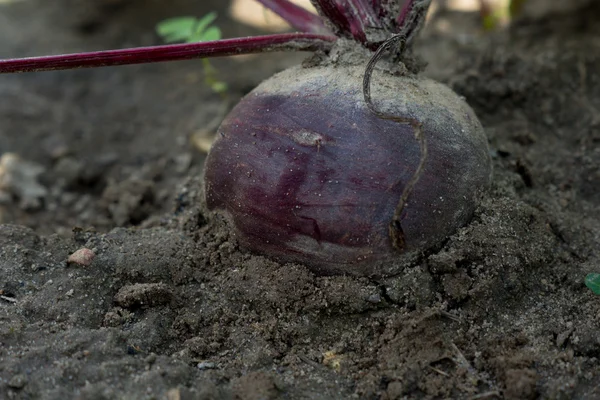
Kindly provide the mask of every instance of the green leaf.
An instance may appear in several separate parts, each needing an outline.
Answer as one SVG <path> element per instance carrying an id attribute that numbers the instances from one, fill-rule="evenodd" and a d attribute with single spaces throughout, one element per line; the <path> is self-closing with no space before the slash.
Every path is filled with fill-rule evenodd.
<path id="1" fill-rule="evenodd" d="M 165 42 L 184 42 L 191 43 L 195 42 L 214 41 L 221 39 L 222 36 L 220 28 L 210 25 L 217 19 L 217 12 L 212 12 L 199 19 L 192 17 L 181 17 L 168 19 L 159 23 L 156 27 L 157 34 L 162 37 Z M 205 84 L 209 86 L 215 92 L 221 94 L 225 93 L 228 88 L 227 84 L 217 79 L 218 71 L 211 65 L 207 59 L 203 59 L 204 72 L 205 76 Z"/>
<path id="2" fill-rule="evenodd" d="M 181 17 L 168 19 L 159 23 L 156 28 L 157 34 L 162 37 L 164 41 L 169 43 L 176 42 L 186 42 L 190 43 L 208 41 L 212 41 L 221 39 L 221 32 L 219 28 L 214 26 L 209 26 L 214 22 L 217 17 L 216 12 L 212 12 L 199 19 L 194 17 Z"/>
<path id="3" fill-rule="evenodd" d="M 196 25 L 194 29 L 194 34 L 200 34 L 204 33 L 209 26 L 210 25 L 215 21 L 217 17 L 217 13 L 213 11 L 207 14 L 203 17 L 199 19 L 196 20 Z"/>
<path id="4" fill-rule="evenodd" d="M 600 274 L 598 273 L 591 273 L 585 276 L 585 283 L 588 288 L 596 295 L 600 295 Z"/>
<path id="5" fill-rule="evenodd" d="M 212 26 L 205 30 L 203 34 L 202 41 L 213 41 L 221 39 L 221 31 L 218 27 L 214 26 Z"/>
<path id="6" fill-rule="evenodd" d="M 187 41 L 192 36 L 197 25 L 197 19 L 194 17 L 176 17 L 178 18 L 173 18 L 162 21 L 156 26 L 156 31 L 158 35 L 162 37 L 165 42 L 170 42 Z"/>
<path id="7" fill-rule="evenodd" d="M 211 85 L 211 89 L 216 93 L 223 93 L 227 91 L 228 87 L 226 83 L 225 82 L 217 81 L 218 82 L 213 82 Z"/>
<path id="8" fill-rule="evenodd" d="M 215 27 L 209 27 L 207 30 L 199 34 L 194 34 L 188 38 L 187 42 L 190 43 L 210 41 L 219 40 L 221 37 L 221 33 L 219 28 Z"/>
<path id="9" fill-rule="evenodd" d="M 219 28 L 214 26 L 212 26 L 201 32 L 197 32 L 190 36 L 187 41 L 190 43 L 198 42 L 213 41 L 221 39 L 221 32 Z"/>

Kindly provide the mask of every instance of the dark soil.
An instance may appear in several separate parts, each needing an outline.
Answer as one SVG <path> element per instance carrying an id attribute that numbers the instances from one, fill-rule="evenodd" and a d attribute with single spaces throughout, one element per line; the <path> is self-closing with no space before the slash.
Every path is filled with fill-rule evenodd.
<path id="1" fill-rule="evenodd" d="M 190 142 L 193 132 L 214 129 L 222 112 L 264 78 L 302 59 L 301 54 L 213 60 L 230 87 L 227 100 L 213 93 L 204 85 L 200 61 L 101 69 L 0 76 L 0 151 L 4 173 L 13 178 L 0 193 L 0 398 L 13 399 L 343 399 L 347 398 L 384 399 L 600 399 L 600 300 L 584 286 L 584 275 L 600 270 L 600 5 L 581 2 L 570 8 L 525 15 L 510 30 L 484 34 L 477 30 L 477 15 L 441 13 L 431 23 L 419 44 L 419 52 L 431 63 L 425 73 L 449 84 L 474 107 L 489 135 L 495 170 L 492 190 L 483 199 L 472 222 L 447 240 L 443 248 L 399 276 L 374 281 L 365 278 L 316 276 L 302 265 L 283 265 L 240 250 L 222 223 L 203 212 L 200 179 L 204 156 Z M 152 32 L 156 22 L 174 15 L 203 15 L 213 9 L 222 9 L 220 25 L 228 37 L 259 33 L 227 19 L 223 1 L 42 1 L 0 3 L 0 58 L 153 44 L 159 42 Z M 95 252 L 93 261 L 66 262 L 69 256 L 82 247 Z"/>

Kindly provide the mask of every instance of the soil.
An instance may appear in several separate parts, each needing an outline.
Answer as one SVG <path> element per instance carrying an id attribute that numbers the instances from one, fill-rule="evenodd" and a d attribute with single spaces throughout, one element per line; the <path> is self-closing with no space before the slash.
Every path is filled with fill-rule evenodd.
<path id="1" fill-rule="evenodd" d="M 229 86 L 227 98 L 213 93 L 203 84 L 202 63 L 194 61 L 139 66 L 0 76 L 0 147 L 2 174 L 0 244 L 0 399 L 348 399 L 600 399 L 600 299 L 583 285 L 586 274 L 600 271 L 600 36 L 599 2 L 577 1 L 570 7 L 524 14 L 509 30 L 480 33 L 477 14 L 441 12 L 434 17 L 417 46 L 429 66 L 424 73 L 450 85 L 472 105 L 486 129 L 494 163 L 493 187 L 480 202 L 472 222 L 447 240 L 444 246 L 398 276 L 374 280 L 344 276 L 316 276 L 302 265 L 282 264 L 242 251 L 223 223 L 203 211 L 201 173 L 204 157 L 190 139 L 195 132 L 213 132 L 224 111 L 263 79 L 307 56 L 296 53 L 211 60 Z M 259 31 L 227 19 L 225 1 L 99 1 L 29 1 L 0 3 L 0 58 L 156 44 L 153 26 L 166 17 L 221 10 L 219 24 L 227 37 L 255 34 Z"/>

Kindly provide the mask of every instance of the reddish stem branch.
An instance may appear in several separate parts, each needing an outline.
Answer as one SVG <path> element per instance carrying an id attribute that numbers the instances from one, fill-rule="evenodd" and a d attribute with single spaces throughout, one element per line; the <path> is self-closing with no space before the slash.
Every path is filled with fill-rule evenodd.
<path id="1" fill-rule="evenodd" d="M 397 12 L 394 11 L 401 9 L 401 5 L 405 4 L 407 0 L 371 0 L 373 9 L 375 13 L 387 31 L 397 33 Z"/>
<path id="2" fill-rule="evenodd" d="M 407 0 L 371 0 L 373 10 L 383 26 L 389 31 L 396 32 L 397 14 L 394 10 L 398 10 L 401 8 L 401 4 L 405 4 Z"/>
<path id="3" fill-rule="evenodd" d="M 362 25 L 364 31 L 368 28 L 381 28 L 382 25 L 378 16 L 369 2 L 369 0 L 337 0 L 338 4 L 345 7 L 349 21 L 356 21 L 356 23 Z"/>
<path id="4" fill-rule="evenodd" d="M 274 12 L 287 22 L 293 27 L 301 31 L 319 34 L 331 34 L 330 30 L 325 25 L 321 19 L 316 15 L 297 5 L 286 0 L 255 0 L 257 1 Z"/>
<path id="5" fill-rule="evenodd" d="M 431 3 L 431 0 L 407 0 L 397 19 L 397 28 L 399 33 L 405 38 L 406 44 L 409 47 L 416 36 L 424 24 L 428 9 Z"/>
<path id="6" fill-rule="evenodd" d="M 381 16 L 381 12 L 383 8 L 382 4 L 383 0 L 371 0 L 371 5 L 376 15 Z"/>
<path id="7" fill-rule="evenodd" d="M 369 37 L 369 31 L 373 29 L 382 29 L 382 24 L 379 17 L 375 13 L 372 7 L 368 2 L 370 0 L 336 0 L 338 4 L 338 7 L 345 16 L 349 23 L 353 37 L 361 42 L 369 48 L 374 49 L 380 44 L 378 43 L 372 43 Z"/>
<path id="8" fill-rule="evenodd" d="M 382 26 L 380 19 L 376 14 L 368 0 L 310 0 L 320 14 L 332 24 L 334 25 L 336 34 L 348 37 L 348 33 L 355 39 L 368 47 L 372 47 L 368 39 L 367 34 L 369 28 L 381 28 Z"/>
<path id="9" fill-rule="evenodd" d="M 204 58 L 277 51 L 287 50 L 308 51 L 328 50 L 337 37 L 307 33 L 291 33 L 240 38 L 226 39 L 208 42 L 154 46 L 61 55 L 0 60 L 0 73 L 28 72 L 122 65 Z"/>
<path id="10" fill-rule="evenodd" d="M 405 0 L 405 1 L 399 16 L 397 18 L 397 26 L 402 27 L 405 22 L 406 19 L 409 12 L 412 8 L 414 6 L 415 0 Z"/>
<path id="11" fill-rule="evenodd" d="M 331 24 L 335 35 L 341 37 L 350 37 L 349 33 L 351 32 L 349 23 L 345 16 L 339 10 L 334 0 L 310 0 L 317 11 L 325 20 Z"/>

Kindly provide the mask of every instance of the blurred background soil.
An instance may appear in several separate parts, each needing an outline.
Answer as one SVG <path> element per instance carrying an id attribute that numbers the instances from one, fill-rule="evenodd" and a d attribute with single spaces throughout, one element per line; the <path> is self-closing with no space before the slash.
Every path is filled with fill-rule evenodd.
<path id="1" fill-rule="evenodd" d="M 302 61 L 308 54 L 275 54 L 211 60 L 229 86 L 226 97 L 214 93 L 204 84 L 201 61 L 0 76 L 0 398 L 13 399 L 348 399 L 600 399 L 600 300 L 583 285 L 585 274 L 600 270 L 600 4 L 590 1 L 531 0 L 511 28 L 484 33 L 477 10 L 438 7 L 416 48 L 429 65 L 424 73 L 450 85 L 472 105 L 487 130 L 495 169 L 492 190 L 482 201 L 472 222 L 449 239 L 442 248 L 399 276 L 377 280 L 347 277 L 319 277 L 300 265 L 283 265 L 240 250 L 224 225 L 204 213 L 201 197 L 202 144 L 237 100 L 271 74 Z M 1 1 L 0 6 L 0 58 L 5 58 L 159 44 L 153 26 L 168 17 L 219 12 L 218 24 L 226 38 L 264 33 L 271 29 L 237 21 L 229 1 L 61 0 Z M 94 252 L 93 262 L 66 263 L 69 256 L 82 247 Z M 265 22 L 260 9 L 256 22 Z"/>

